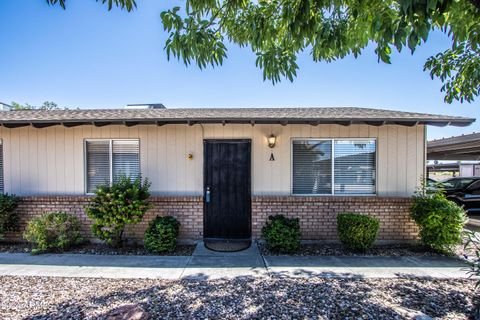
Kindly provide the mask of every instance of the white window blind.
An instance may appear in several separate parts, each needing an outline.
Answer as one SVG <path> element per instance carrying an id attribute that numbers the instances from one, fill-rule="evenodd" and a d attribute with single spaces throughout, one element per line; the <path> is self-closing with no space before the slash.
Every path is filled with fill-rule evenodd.
<path id="1" fill-rule="evenodd" d="M 113 176 L 113 180 L 115 181 L 122 175 L 135 179 L 140 176 L 139 141 L 125 141 L 115 140 L 112 142 Z"/>
<path id="2" fill-rule="evenodd" d="M 375 194 L 375 174 L 376 146 L 374 140 L 336 140 L 334 147 L 334 190 L 335 194 Z"/>
<path id="3" fill-rule="evenodd" d="M 305 195 L 326 194 L 330 194 L 332 190 L 332 143 L 330 140 L 326 141 L 318 140 L 299 140 L 293 142 L 293 193 Z"/>
<path id="4" fill-rule="evenodd" d="M 97 188 L 99 186 L 103 184 L 110 183 L 110 141 L 87 141 L 86 144 L 87 185 L 87 193 L 93 193 Z"/>
<path id="5" fill-rule="evenodd" d="M 3 148 L 3 142 L 4 141 L 0 140 L 0 193 L 4 193 L 4 173 Z"/>
<path id="6" fill-rule="evenodd" d="M 373 139 L 360 139 L 356 140 L 340 139 L 319 140 L 310 139 L 306 140 L 294 140 L 292 143 L 292 193 L 298 195 L 344 194 L 375 194 L 376 164 L 376 141 Z"/>
<path id="7" fill-rule="evenodd" d="M 140 176 L 139 140 L 92 140 L 86 142 L 86 169 L 87 173 L 86 182 L 87 186 L 86 193 L 93 193 L 101 185 L 111 183 L 116 180 L 122 175 L 135 179 Z"/>

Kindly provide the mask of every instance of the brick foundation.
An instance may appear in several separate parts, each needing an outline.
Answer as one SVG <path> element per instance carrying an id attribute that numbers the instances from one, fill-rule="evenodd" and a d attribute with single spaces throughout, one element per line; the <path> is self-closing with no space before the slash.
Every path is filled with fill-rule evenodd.
<path id="1" fill-rule="evenodd" d="M 252 238 L 260 238 L 262 228 L 269 215 L 278 214 L 283 214 L 290 217 L 299 217 L 301 226 L 302 238 L 306 240 L 338 240 L 336 229 L 336 218 L 337 214 L 345 211 L 361 213 L 380 218 L 380 229 L 378 240 L 384 240 L 403 241 L 416 239 L 418 231 L 416 225 L 409 217 L 410 198 L 383 197 L 315 197 L 269 196 L 252 196 Z M 127 227 L 125 237 L 137 242 L 141 242 L 149 222 L 157 215 L 172 215 L 181 222 L 180 235 L 180 240 L 194 240 L 203 238 L 203 207 L 202 196 L 154 196 L 149 199 L 154 207 L 145 216 L 141 223 Z M 77 215 L 82 223 L 82 231 L 84 238 L 93 239 L 90 229 L 92 221 L 87 218 L 84 211 L 90 197 L 86 196 L 42 196 L 40 197 L 22 197 L 18 210 L 20 218 L 20 232 L 6 233 L 6 239 L 18 241 L 22 239 L 22 233 L 28 221 L 44 212 L 63 211 Z"/>
<path id="2" fill-rule="evenodd" d="M 387 197 L 340 197 L 334 196 L 326 197 L 258 196 L 252 198 L 252 233 L 254 238 L 260 238 L 262 228 L 269 215 L 280 214 L 290 217 L 299 217 L 303 240 L 338 240 L 336 218 L 339 213 L 350 212 L 366 214 L 380 219 L 380 228 L 377 240 L 408 241 L 417 239 L 418 231 L 415 222 L 409 218 L 409 210 L 411 203 L 411 198 Z"/>
<path id="3" fill-rule="evenodd" d="M 137 242 L 143 241 L 144 233 L 150 221 L 157 215 L 170 215 L 176 217 L 181 223 L 180 233 L 179 237 L 183 240 L 188 240 L 201 239 L 203 236 L 203 202 L 202 197 L 196 196 L 170 196 L 166 197 L 158 196 L 152 196 L 148 201 L 154 205 L 152 209 L 148 211 L 141 222 L 135 225 L 127 226 L 125 233 L 125 238 Z M 25 228 L 28 221 L 35 217 L 40 215 L 45 212 L 62 211 L 74 214 L 81 220 L 83 238 L 95 240 L 90 230 L 92 222 L 86 215 L 84 209 L 91 197 L 85 196 L 42 196 L 40 197 L 22 197 L 19 205 L 17 209 L 20 217 L 20 232 L 6 233 L 6 240 L 19 241 L 22 239 L 22 233 Z"/>

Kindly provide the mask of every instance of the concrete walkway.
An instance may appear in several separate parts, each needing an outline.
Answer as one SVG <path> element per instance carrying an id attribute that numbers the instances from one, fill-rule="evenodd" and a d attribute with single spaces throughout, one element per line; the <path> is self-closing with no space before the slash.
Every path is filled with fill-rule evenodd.
<path id="1" fill-rule="evenodd" d="M 29 276 L 93 277 L 106 278 L 210 279 L 275 275 L 293 277 L 350 277 L 373 278 L 410 277 L 457 278 L 468 278 L 467 270 L 468 266 L 465 262 L 456 259 L 443 257 L 364 257 L 334 256 L 307 256 L 303 257 L 285 256 L 266 256 L 262 257 L 256 245 L 244 251 L 232 253 L 225 253 L 210 251 L 204 247 L 203 243 L 199 243 L 192 256 L 136 256 L 72 254 L 46 254 L 34 256 L 23 253 L 0 253 L 0 275 Z"/>

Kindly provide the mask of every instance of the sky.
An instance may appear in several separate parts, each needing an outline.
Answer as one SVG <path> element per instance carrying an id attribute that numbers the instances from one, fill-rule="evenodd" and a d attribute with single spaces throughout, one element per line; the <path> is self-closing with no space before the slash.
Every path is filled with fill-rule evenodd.
<path id="1" fill-rule="evenodd" d="M 432 80 L 427 72 L 423 72 L 423 65 L 428 57 L 448 48 L 451 43 L 447 36 L 439 32 L 432 33 L 427 43 L 422 45 L 412 56 L 408 50 L 392 55 L 392 65 L 377 62 L 373 47 L 369 47 L 358 59 L 350 57 L 331 63 L 314 63 L 307 51 L 300 55 L 298 76 L 292 84 L 287 80 L 275 85 L 262 79 L 262 71 L 255 66 L 255 54 L 249 49 L 228 45 L 228 58 L 222 66 L 200 70 L 195 66 L 186 67 L 182 62 L 167 59 L 163 46 L 168 35 L 161 29 L 160 12 L 185 2 L 166 0 L 137 0 L 138 9 L 130 13 L 117 9 L 110 10 L 93 0 L 67 0 L 67 10 L 47 5 L 46 0 L 0 0 L 0 101 L 6 103 L 14 102 L 40 105 L 45 101 L 55 101 L 59 106 L 73 108 L 123 108 L 126 104 L 145 103 L 163 103 L 167 108 L 184 107 L 334 107 L 353 106 L 473 117 L 480 118 L 480 97 L 474 103 L 444 103 L 439 79 Z M 428 127 L 428 139 L 434 139 L 480 131 L 480 120 L 468 127 Z"/>

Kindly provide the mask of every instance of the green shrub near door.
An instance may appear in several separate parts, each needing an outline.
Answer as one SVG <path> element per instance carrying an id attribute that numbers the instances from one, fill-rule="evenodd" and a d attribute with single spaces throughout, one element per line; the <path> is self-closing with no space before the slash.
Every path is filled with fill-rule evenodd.
<path id="1" fill-rule="evenodd" d="M 299 248 L 300 244 L 300 224 L 298 218 L 288 218 L 282 215 L 277 215 L 273 216 L 269 216 L 266 225 L 262 229 L 262 237 L 266 240 L 267 246 L 270 250 L 285 253 L 293 252 Z"/>
<path id="2" fill-rule="evenodd" d="M 144 245 L 147 251 L 154 253 L 159 253 L 170 252 L 174 251 L 176 247 L 180 224 L 177 219 L 171 216 L 166 216 L 164 217 L 158 216 L 150 222 L 145 234 L 144 241 Z"/>
<path id="3" fill-rule="evenodd" d="M 339 237 L 344 246 L 353 251 L 365 251 L 372 246 L 376 238 L 379 228 L 379 219 L 364 215 L 352 213 L 342 213 L 337 216 L 337 226 Z"/>
<path id="4" fill-rule="evenodd" d="M 28 223 L 24 234 L 24 238 L 35 246 L 31 253 L 37 253 L 53 251 L 58 252 L 62 252 L 73 246 L 81 243 L 82 239 L 80 231 L 80 224 L 76 216 L 63 212 L 53 212 L 49 213 L 46 213 L 39 217 L 35 218 Z"/>

